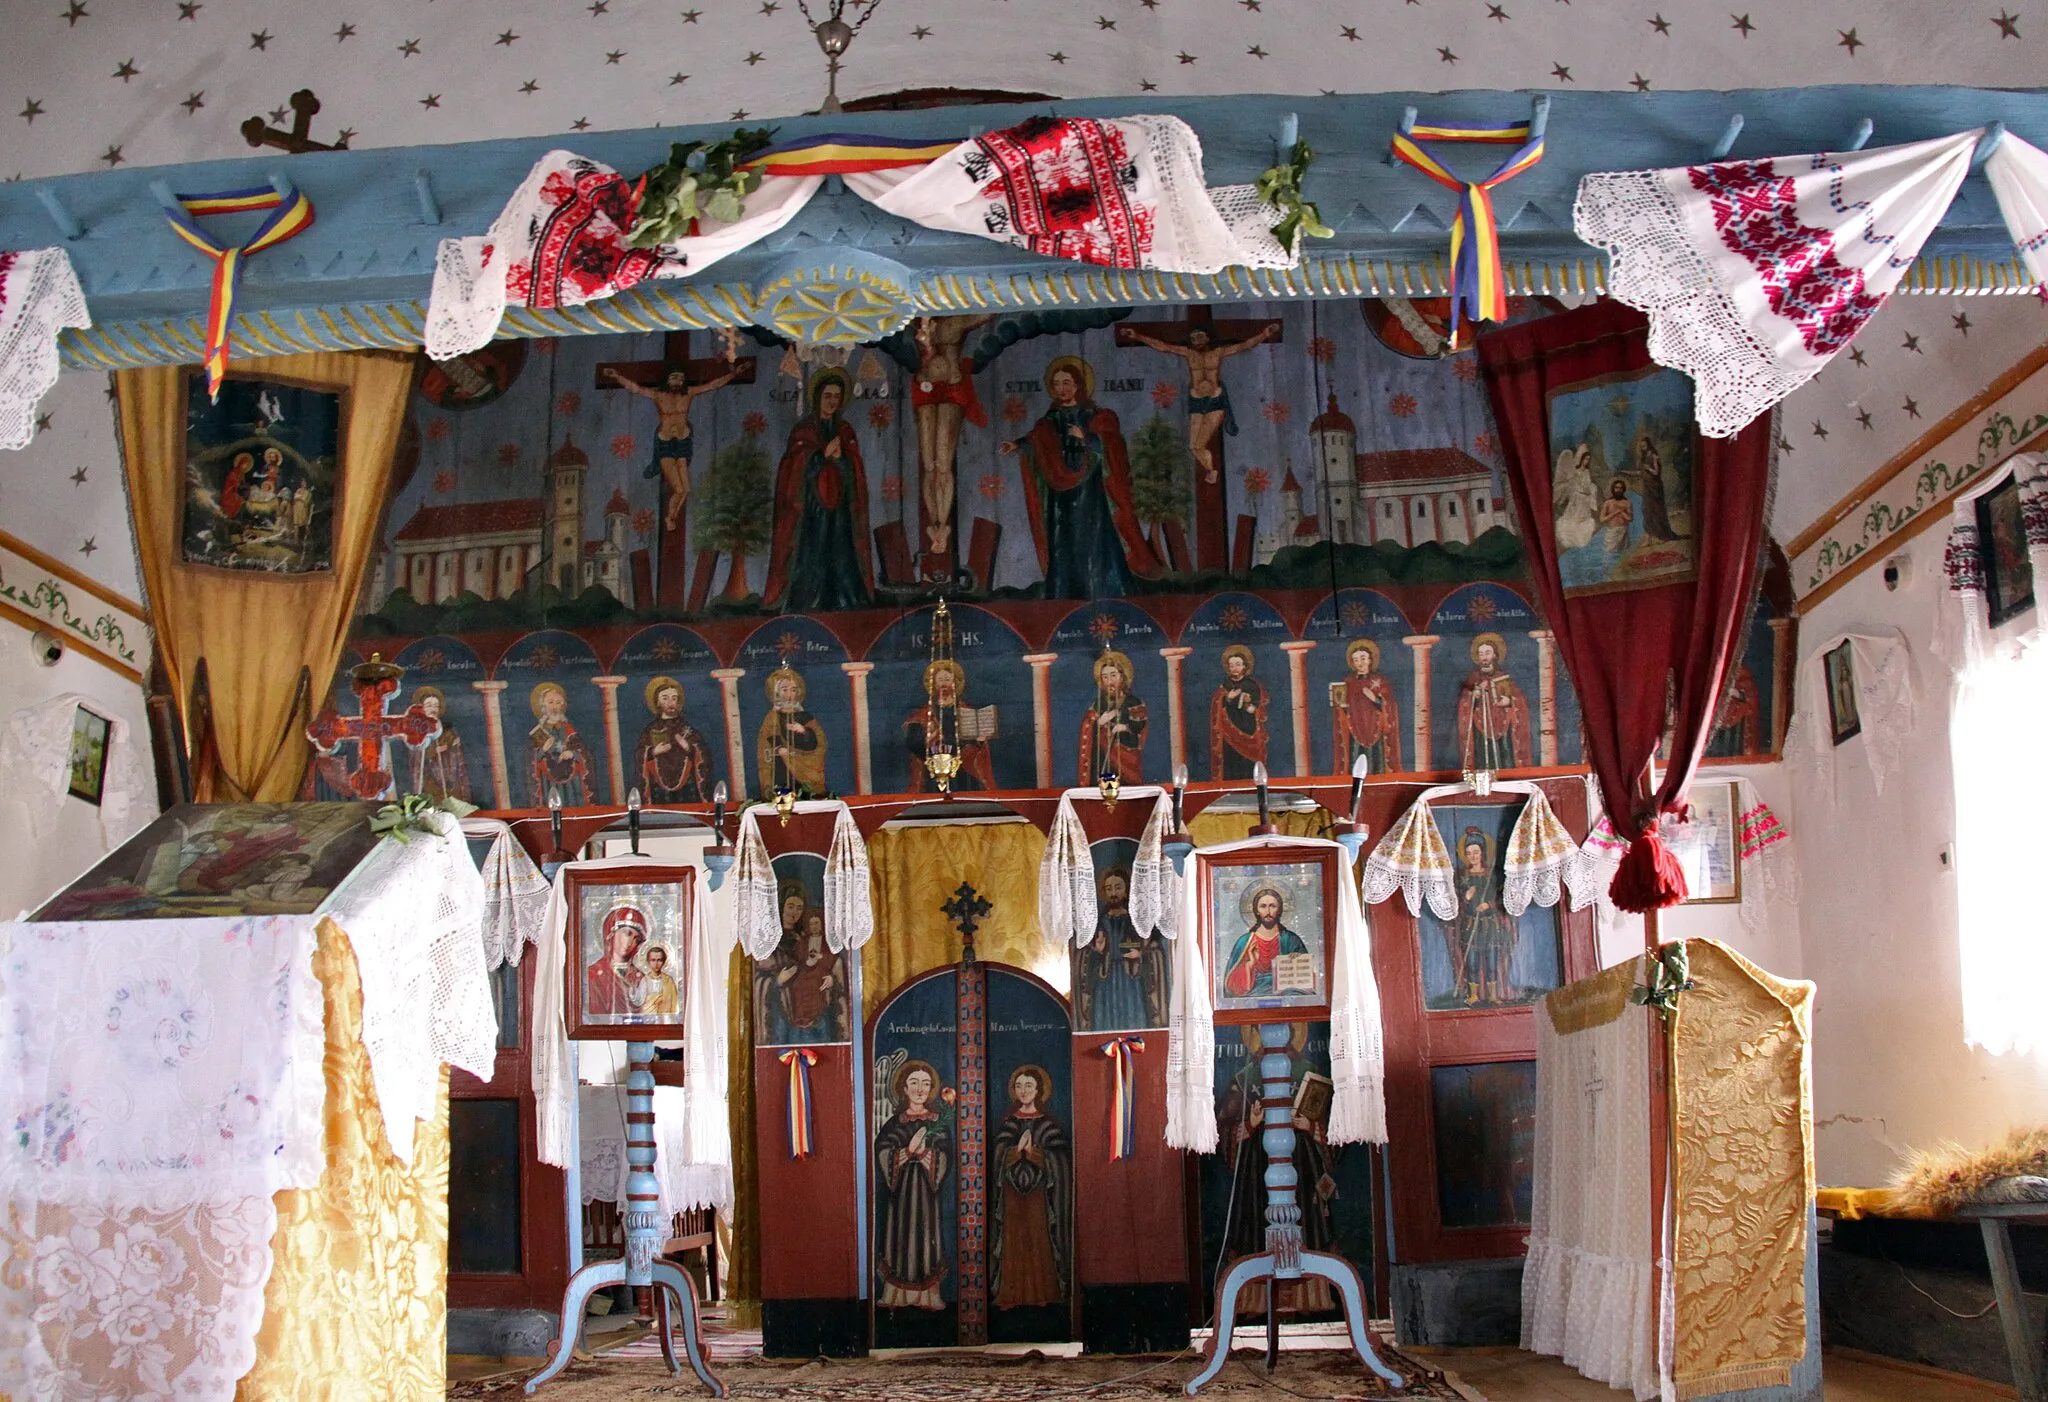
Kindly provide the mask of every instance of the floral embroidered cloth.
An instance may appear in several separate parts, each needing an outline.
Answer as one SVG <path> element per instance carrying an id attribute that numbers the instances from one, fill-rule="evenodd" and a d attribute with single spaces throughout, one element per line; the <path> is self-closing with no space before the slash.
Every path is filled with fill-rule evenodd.
<path id="1" fill-rule="evenodd" d="M 65 328 L 88 328 L 92 323 L 83 294 L 67 254 L 61 247 L 0 253 L 0 450 L 23 449 L 33 438 L 36 408 L 42 397 L 55 383 L 59 372 L 58 335 Z"/>
<path id="2" fill-rule="evenodd" d="M 1545 907 L 1554 906 L 1569 893 L 1569 910 L 1583 910 L 1596 896 L 1592 866 L 1551 808 L 1541 789 L 1534 787 L 1511 833 L 1504 865 L 1503 905 L 1510 914 L 1520 916 L 1531 903 Z"/>
<path id="3" fill-rule="evenodd" d="M 1450 854 L 1427 801 L 1418 801 L 1410 806 L 1397 823 L 1383 836 L 1366 861 L 1363 898 L 1368 905 L 1383 902 L 1397 890 L 1402 892 L 1411 915 L 1419 917 L 1425 903 L 1440 919 L 1447 921 L 1455 919 L 1458 909 Z"/>
<path id="4" fill-rule="evenodd" d="M 1738 160 L 1662 170 L 1593 173 L 1581 180 L 1574 213 L 1577 234 L 1610 254 L 1609 294 L 1649 314 L 1651 357 L 1694 378 L 1699 431 L 1710 437 L 1730 437 L 1808 380 L 1844 348 L 1889 296 L 1948 207 L 1969 169 L 1980 132 L 1969 131 L 1938 139 L 1866 151 Z"/>

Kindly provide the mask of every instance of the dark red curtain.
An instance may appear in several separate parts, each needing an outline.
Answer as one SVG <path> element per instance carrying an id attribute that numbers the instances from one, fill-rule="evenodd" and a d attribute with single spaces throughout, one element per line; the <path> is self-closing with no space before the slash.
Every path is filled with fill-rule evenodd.
<path id="1" fill-rule="evenodd" d="M 1772 466 L 1772 424 L 1766 415 L 1729 440 L 1693 436 L 1690 522 L 1698 569 L 1693 579 L 1567 595 L 1561 575 L 1553 492 L 1555 463 L 1572 442 L 1552 436 L 1553 397 L 1610 383 L 1621 393 L 1631 377 L 1653 370 L 1643 313 L 1605 301 L 1480 336 L 1477 351 L 1497 423 L 1535 590 L 1580 701 L 1588 754 L 1612 824 L 1632 844 L 1611 889 L 1618 907 L 1638 911 L 1674 904 L 1685 897 L 1683 878 L 1656 838 L 1656 816 L 1683 810 L 1685 794 L 1705 747 L 1726 674 L 1744 645 L 1741 633 L 1756 589 Z M 1647 768 L 1667 728 L 1671 724 L 1670 765 L 1656 794 L 1647 793 Z"/>

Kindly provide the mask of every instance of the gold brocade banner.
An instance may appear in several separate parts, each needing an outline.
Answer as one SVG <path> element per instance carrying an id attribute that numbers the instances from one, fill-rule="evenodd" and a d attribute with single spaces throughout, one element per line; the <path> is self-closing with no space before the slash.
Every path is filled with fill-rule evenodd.
<path id="1" fill-rule="evenodd" d="M 276 532 L 332 524 L 326 568 L 298 575 L 187 562 L 194 523 L 186 517 L 201 507 L 239 520 L 257 508 L 236 496 L 254 476 L 232 477 L 226 504 L 188 477 L 186 458 L 191 369 L 165 366 L 115 375 L 127 486 L 135 520 L 137 548 L 160 656 L 191 735 L 195 680 L 203 666 L 208 679 L 215 772 L 194 773 L 199 801 L 285 801 L 297 796 L 307 746 L 300 732 L 322 700 L 340 660 L 387 497 L 392 464 L 413 375 L 413 356 L 359 351 L 236 360 L 231 375 L 340 396 L 339 458 L 332 515 L 287 523 L 274 485 L 264 486 Z M 312 679 L 304 715 L 295 704 L 302 672 Z"/>
<path id="2" fill-rule="evenodd" d="M 1805 1289 L 1809 1204 L 1814 1200 L 1809 1056 L 1812 982 L 1777 980 L 1716 941 L 1687 940 L 1694 988 L 1682 995 L 1672 1030 L 1674 1068 L 1676 1353 L 1673 1376 L 1680 1399 L 1786 1384 L 1806 1349 L 1808 1302 Z"/>

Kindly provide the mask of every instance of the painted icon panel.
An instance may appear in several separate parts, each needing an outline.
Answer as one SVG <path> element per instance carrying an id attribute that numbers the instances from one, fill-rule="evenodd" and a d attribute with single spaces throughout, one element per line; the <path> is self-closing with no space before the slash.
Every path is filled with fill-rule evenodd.
<path id="1" fill-rule="evenodd" d="M 1459 913 L 1446 922 L 1425 906 L 1419 918 L 1425 1008 L 1434 1012 L 1518 1006 L 1531 1003 L 1562 984 L 1561 931 L 1557 907 L 1529 906 L 1518 916 L 1508 913 L 1503 903 L 1504 870 L 1508 841 L 1522 805 L 1518 803 L 1437 805 L 1432 811 L 1452 860 Z"/>

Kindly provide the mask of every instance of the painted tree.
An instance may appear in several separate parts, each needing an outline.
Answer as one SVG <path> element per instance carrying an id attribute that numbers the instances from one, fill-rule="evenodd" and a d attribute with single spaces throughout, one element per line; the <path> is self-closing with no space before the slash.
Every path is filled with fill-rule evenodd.
<path id="1" fill-rule="evenodd" d="M 1163 559 L 1169 557 L 1161 536 L 1164 525 L 1184 526 L 1188 517 L 1192 493 L 1191 460 L 1183 434 L 1161 413 L 1156 412 L 1132 437 L 1130 453 L 1133 504 L 1140 521 L 1148 525 L 1155 550 Z"/>
<path id="2" fill-rule="evenodd" d="M 770 540 L 774 504 L 769 461 L 753 432 L 717 451 L 698 489 L 694 539 L 697 549 L 727 554 L 731 563 L 723 597 L 730 601 L 744 600 L 749 594 L 745 558 L 765 548 Z"/>

